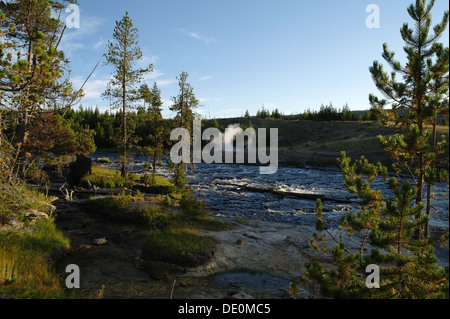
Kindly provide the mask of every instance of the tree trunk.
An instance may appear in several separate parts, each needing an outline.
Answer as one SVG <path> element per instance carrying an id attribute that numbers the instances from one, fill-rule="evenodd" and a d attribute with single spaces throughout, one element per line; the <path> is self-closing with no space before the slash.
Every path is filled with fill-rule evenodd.
<path id="1" fill-rule="evenodd" d="M 155 148 L 153 158 L 153 173 L 156 173 L 156 167 L 157 155 L 157 151 L 155 146 Z"/>
<path id="2" fill-rule="evenodd" d="M 128 158 L 127 151 L 127 120 L 126 93 L 126 81 L 125 76 L 122 84 L 123 94 L 123 124 L 122 122 L 123 127 L 122 134 L 123 132 L 122 141 L 122 163 L 121 176 L 124 178 L 128 177 L 127 176 L 127 156 Z"/>
<path id="3" fill-rule="evenodd" d="M 430 217 L 431 211 L 431 209 L 432 185 L 430 180 L 427 183 L 427 187 L 426 208 L 426 214 L 429 218 Z M 436 113 L 433 119 L 432 138 L 432 147 L 434 148 L 436 147 L 437 139 L 436 122 L 437 124 L 437 115 Z M 429 220 L 425 223 L 424 228 L 424 238 L 428 239 L 429 237 Z M 435 160 L 431 164 L 432 170 L 436 170 L 436 164 Z"/>
<path id="4" fill-rule="evenodd" d="M 419 173 L 417 183 L 417 191 L 416 204 L 422 204 L 423 200 L 424 178 L 425 167 L 424 160 L 424 155 L 422 149 L 418 155 L 418 163 Z M 417 115 L 417 121 L 419 129 L 419 136 L 422 136 L 424 131 L 423 124 L 423 113 L 422 102 L 423 96 L 416 91 Z M 419 240 L 422 236 L 422 227 L 417 227 L 414 233 L 414 238 Z M 419 90 L 422 80 L 419 71 L 419 75 L 415 82 L 415 89 Z M 418 55 L 422 57 L 422 46 L 420 43 L 418 46 Z M 423 33 L 422 32 L 422 24 L 419 20 L 419 34 Z M 422 212 L 420 212 L 414 217 L 417 219 L 421 218 Z"/>
<path id="5" fill-rule="evenodd" d="M 30 105 L 22 105 L 22 109 L 21 116 L 22 116 L 20 130 L 20 141 L 19 139 L 20 147 L 20 152 L 18 158 L 19 163 L 17 168 L 19 177 L 23 178 L 25 177 L 26 169 L 25 161 L 26 157 L 25 153 L 26 153 L 25 147 L 28 141 L 29 132 L 30 109 Z M 33 53 L 33 42 L 31 39 L 28 44 L 28 73 L 30 73 L 32 69 Z M 28 88 L 24 91 L 28 98 L 30 93 Z"/>
<path id="6" fill-rule="evenodd" d="M 423 199 L 424 179 L 424 162 L 423 155 L 421 152 L 418 156 L 419 174 L 417 184 L 417 191 L 416 204 L 418 205 L 423 203 Z M 417 227 L 415 231 L 415 236 L 414 234 L 415 239 L 420 239 L 422 236 L 422 229 L 421 227 Z M 422 212 L 419 212 L 415 217 L 417 219 L 421 218 Z"/>
<path id="7" fill-rule="evenodd" d="M 181 128 L 185 127 L 184 126 L 184 111 L 183 113 L 184 109 L 184 87 L 182 87 L 181 92 L 181 103 L 180 108 L 181 108 L 180 112 L 181 122 Z"/>

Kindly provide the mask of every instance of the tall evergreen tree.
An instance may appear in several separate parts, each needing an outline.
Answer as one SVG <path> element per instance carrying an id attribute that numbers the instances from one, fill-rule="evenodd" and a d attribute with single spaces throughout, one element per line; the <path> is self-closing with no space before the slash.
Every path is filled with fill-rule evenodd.
<path id="1" fill-rule="evenodd" d="M 149 87 L 148 84 L 144 84 L 140 86 L 139 91 L 140 98 L 144 103 L 144 109 L 145 109 L 147 105 L 151 106 L 153 97 L 152 94 L 152 92 Z"/>
<path id="2" fill-rule="evenodd" d="M 193 88 L 187 81 L 189 74 L 183 71 L 178 78 L 177 76 L 179 87 L 179 94 L 177 97 L 173 97 L 173 104 L 170 108 L 171 111 L 176 112 L 175 123 L 176 127 L 184 128 L 191 132 L 192 132 L 192 127 L 195 116 L 194 109 L 199 106 L 199 100 L 195 96 Z M 173 172 L 173 182 L 175 186 L 181 190 L 185 190 L 187 183 L 185 175 L 185 169 L 182 163 L 177 164 L 171 163 L 171 169 Z"/>
<path id="3" fill-rule="evenodd" d="M 303 284 L 317 283 L 323 296 L 336 298 L 381 299 L 433 299 L 448 298 L 449 267 L 442 268 L 437 266 L 438 261 L 431 239 L 414 240 L 413 236 L 416 229 L 422 227 L 429 218 L 423 214 L 420 219 L 415 218 L 418 212 L 424 209 L 425 203 L 415 204 L 416 188 L 408 182 L 389 177 L 388 169 L 380 164 L 370 164 L 364 156 L 353 164 L 344 151 L 339 163 L 344 179 L 344 183 L 349 192 L 358 196 L 361 207 L 357 213 L 349 213 L 340 219 L 339 227 L 334 229 L 327 226 L 323 218 L 322 205 L 319 199 L 316 212 L 317 219 L 316 226 L 317 233 L 311 241 L 314 248 L 332 256 L 336 267 L 327 269 L 318 261 L 306 265 L 307 271 L 301 279 Z M 379 269 L 379 287 L 373 290 L 367 286 L 367 266 L 377 265 Z M 385 196 L 382 191 L 374 189 L 372 184 L 381 178 L 385 180 L 393 195 Z M 328 242 L 335 242 L 334 247 L 330 250 Z"/>
<path id="4" fill-rule="evenodd" d="M 349 192 L 358 196 L 361 209 L 356 213 L 350 213 L 342 217 L 337 229 L 328 228 L 324 223 L 320 203 L 318 204 L 316 234 L 312 242 L 314 247 L 332 255 L 336 264 L 337 269 L 326 269 L 318 262 L 307 265 L 306 281 L 312 280 L 320 284 L 323 295 L 340 298 L 448 298 L 448 285 L 449 267 L 439 268 L 431 240 L 421 234 L 428 226 L 429 214 L 422 214 L 429 202 L 423 203 L 424 182 L 429 181 L 430 185 L 436 181 L 437 175 L 434 165 L 437 156 L 448 145 L 444 139 L 439 143 L 434 139 L 430 142 L 431 132 L 425 127 L 443 105 L 448 103 L 448 49 L 435 41 L 445 29 L 448 19 L 448 11 L 444 15 L 442 23 L 436 26 L 432 36 L 428 36 L 431 25 L 431 11 L 434 1 L 427 5 L 424 1 L 418 0 L 407 11 L 416 23 L 415 32 L 405 24 L 402 29 L 402 36 L 406 43 L 405 49 L 408 59 L 408 66 L 402 67 L 394 58 L 394 54 L 384 45 L 384 57 L 395 70 L 389 77 L 383 70 L 383 66 L 376 62 L 370 70 L 377 86 L 390 100 L 380 100 L 372 94 L 370 98 L 374 111 L 381 115 L 384 123 L 399 123 L 410 127 L 406 135 L 398 134 L 388 140 L 380 136 L 380 141 L 386 150 L 391 153 L 399 173 L 403 167 L 409 170 L 417 183 L 388 176 L 389 169 L 380 164 L 372 165 L 364 156 L 353 164 L 344 151 L 339 163 L 344 179 L 344 183 Z M 378 265 L 380 270 L 380 289 L 370 289 L 365 285 L 366 271 L 368 265 Z M 384 179 L 390 192 L 383 192 L 372 187 L 377 180 Z M 329 251 L 326 244 L 329 238 L 337 244 Z M 401 73 L 404 82 L 397 82 L 395 73 Z M 389 101 L 393 108 L 388 111 L 383 108 Z M 354 237 L 358 232 L 358 240 Z"/>
<path id="5" fill-rule="evenodd" d="M 395 59 L 395 53 L 389 50 L 388 45 L 384 44 L 383 58 L 393 70 L 390 75 L 384 71 L 383 65 L 376 60 L 370 70 L 371 74 L 378 89 L 383 93 L 386 98 L 381 100 L 374 95 L 370 95 L 370 100 L 374 112 L 380 115 L 383 123 L 388 125 L 394 123 L 407 127 L 409 131 L 406 135 L 397 135 L 388 139 L 380 137 L 380 141 L 385 149 L 392 154 L 397 163 L 394 168 L 399 172 L 405 171 L 410 172 L 417 183 L 416 204 L 426 203 L 426 214 L 430 215 L 432 194 L 431 188 L 436 182 L 439 175 L 437 171 L 436 160 L 437 155 L 444 153 L 448 145 L 445 136 L 439 142 L 436 133 L 437 114 L 448 111 L 449 69 L 449 48 L 438 42 L 439 38 L 443 35 L 448 24 L 449 12 L 445 12 L 441 22 L 432 28 L 432 19 L 431 12 L 436 0 L 431 0 L 429 4 L 424 0 L 418 0 L 408 7 L 408 12 L 414 23 L 414 27 L 410 28 L 408 24 L 404 24 L 401 30 L 401 36 L 405 43 L 404 50 L 408 61 L 404 66 Z M 422 236 L 428 236 L 428 223 L 421 229 L 417 229 L 415 236 L 418 240 Z M 416 218 L 420 219 L 423 212 L 418 210 Z M 384 110 L 389 103 L 392 109 Z M 432 130 L 427 129 L 427 125 L 432 125 Z M 444 171 L 441 176 L 449 176 Z M 423 199 L 426 189 L 426 200 Z"/>
<path id="6" fill-rule="evenodd" d="M 170 108 L 171 111 L 176 112 L 177 126 L 188 129 L 190 132 L 195 116 L 194 108 L 195 110 L 199 105 L 199 100 L 195 96 L 193 88 L 187 81 L 189 76 L 189 74 L 183 71 L 178 78 L 177 76 L 179 87 L 179 94 L 177 97 L 173 97 L 173 104 Z"/>
<path id="7" fill-rule="evenodd" d="M 108 52 L 106 54 L 106 65 L 112 65 L 114 68 L 111 79 L 103 96 L 111 100 L 113 108 L 120 108 L 122 112 L 122 134 L 120 144 L 122 151 L 122 164 L 121 173 L 124 178 L 128 175 L 127 168 L 129 141 L 130 143 L 130 134 L 127 121 L 129 109 L 133 108 L 136 101 L 139 100 L 139 91 L 136 87 L 138 83 L 142 81 L 144 73 L 153 72 L 153 64 L 145 68 L 137 68 L 136 64 L 143 59 L 143 54 L 138 45 L 138 29 L 133 27 L 133 23 L 127 12 L 121 21 L 117 21 L 113 34 L 114 41 L 109 41 L 107 45 Z"/>
<path id="8" fill-rule="evenodd" d="M 152 88 L 151 93 L 152 98 L 151 105 L 153 108 L 156 107 L 160 109 L 161 112 L 162 110 L 163 103 L 162 100 L 161 95 L 161 91 L 158 87 L 156 82 L 155 82 Z"/>
<path id="9" fill-rule="evenodd" d="M 155 82 L 151 92 L 151 104 L 148 111 L 148 120 L 150 128 L 151 133 L 148 137 L 150 144 L 144 148 L 147 154 L 152 156 L 153 160 L 152 171 L 152 176 L 155 176 L 156 170 L 157 159 L 163 155 L 165 143 L 168 136 L 170 136 L 170 132 L 163 118 L 162 113 L 162 107 L 161 92 L 156 83 Z"/>
<path id="10" fill-rule="evenodd" d="M 52 112 L 56 109 L 68 108 L 77 102 L 81 96 L 81 92 L 74 92 L 65 70 L 68 62 L 63 53 L 58 47 L 65 30 L 64 23 L 53 17 L 52 10 L 62 10 L 65 4 L 77 2 L 72 0 L 62 1 L 54 1 L 46 0 L 38 1 L 14 0 L 14 1 L 0 1 L 0 107 L 16 114 L 16 121 L 20 128 L 17 141 L 18 149 L 17 166 L 22 176 L 26 170 L 26 156 L 31 120 L 42 112 Z"/>

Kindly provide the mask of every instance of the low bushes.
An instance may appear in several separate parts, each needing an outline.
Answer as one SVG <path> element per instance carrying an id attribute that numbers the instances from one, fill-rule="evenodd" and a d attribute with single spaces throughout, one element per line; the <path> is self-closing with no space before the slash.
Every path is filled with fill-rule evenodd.
<path id="1" fill-rule="evenodd" d="M 135 184 L 136 176 L 131 175 L 124 179 L 119 171 L 106 168 L 102 168 L 97 166 L 92 166 L 92 174 L 90 174 L 81 179 L 81 185 L 85 187 L 94 186 L 94 185 L 101 188 L 132 188 Z"/>
<path id="2" fill-rule="evenodd" d="M 64 290 L 64 283 L 61 277 L 58 277 L 49 261 L 50 257 L 57 251 L 69 249 L 70 244 L 60 231 L 56 229 L 53 218 L 46 220 L 41 220 L 36 223 L 35 227 L 35 231 L 22 232 L 0 232 L 0 295 L 5 295 L 28 299 L 64 299 L 69 298 L 72 296 Z"/>
<path id="3" fill-rule="evenodd" d="M 195 219 L 196 218 L 203 218 L 207 216 L 207 215 L 203 201 L 197 199 L 190 189 L 182 194 L 182 196 L 180 200 L 180 205 L 182 209 L 182 213 L 187 216 Z"/>
<path id="4" fill-rule="evenodd" d="M 176 187 L 169 181 L 163 177 L 159 176 L 146 174 L 140 177 L 140 178 L 134 175 L 130 175 L 129 177 L 125 178 L 122 177 L 119 171 L 101 167 L 93 166 L 92 173 L 86 176 L 81 180 L 80 185 L 86 187 L 96 186 L 102 188 L 132 188 L 146 193 L 155 194 L 169 194 L 176 193 L 177 191 Z M 144 185 L 139 185 L 136 181 L 140 181 Z"/>
<path id="5" fill-rule="evenodd" d="M 19 185 L 12 186 L 4 183 L 0 183 L 0 216 L 8 217 L 9 215 L 13 214 L 19 214 L 24 211 L 32 209 L 41 210 L 47 212 L 50 205 L 49 200 L 42 194 L 29 189 L 27 187 Z M 0 218 L 0 225 L 2 221 L 1 217 Z"/>
<path id="6" fill-rule="evenodd" d="M 217 231 L 229 229 L 229 225 L 223 222 L 210 218 L 204 208 L 191 193 L 186 193 L 180 202 L 180 206 L 175 207 L 162 205 L 147 209 L 147 221 L 151 227 L 152 231 L 144 243 L 143 248 L 143 256 L 145 260 L 165 262 L 177 265 L 183 267 L 195 267 L 203 264 L 209 261 L 212 257 L 217 244 L 214 239 L 200 235 L 203 230 Z M 178 209 L 168 213 L 169 207 Z M 160 201 L 164 201 L 163 197 Z"/>
<path id="7" fill-rule="evenodd" d="M 88 204 L 91 209 L 97 210 L 103 212 L 115 211 L 122 212 L 130 209 L 131 205 L 135 200 L 132 195 L 126 195 L 125 193 L 119 194 L 121 195 L 102 197 L 104 198 L 91 197 Z"/>
<path id="8" fill-rule="evenodd" d="M 50 206 L 48 199 L 43 195 L 28 189 L 24 186 L 0 183 L 0 294 L 25 299 L 60 299 L 70 298 L 74 295 L 65 291 L 64 281 L 55 273 L 54 266 L 50 260 L 54 258 L 57 253 L 67 250 L 70 246 L 70 242 L 56 227 L 53 217 L 36 221 L 33 226 L 22 230 L 7 230 L 1 228 L 1 223 L 6 224 L 8 218 L 15 215 L 19 218 L 24 212 L 31 209 L 47 212 Z"/>
<path id="9" fill-rule="evenodd" d="M 192 230 L 171 228 L 163 231 L 151 233 L 143 245 L 143 255 L 146 259 L 167 262 L 186 267 L 195 267 L 205 263 L 212 258 L 214 249 L 217 243 L 213 239 L 206 237 L 198 236 L 198 232 Z"/>
<path id="10" fill-rule="evenodd" d="M 168 180 L 163 177 L 155 175 L 150 175 L 146 173 L 142 177 L 141 175 L 140 181 L 145 185 L 141 186 L 136 185 L 134 189 L 138 189 L 146 193 L 155 194 L 169 195 L 177 192 L 176 187 Z"/>
<path id="11" fill-rule="evenodd" d="M 119 220 L 123 220 L 127 222 L 134 223 L 141 223 L 146 221 L 145 217 L 138 211 L 132 209 L 132 204 L 143 201 L 144 197 L 139 194 L 134 196 L 130 194 L 127 195 L 123 192 L 122 194 L 103 197 L 91 197 L 87 203 L 87 207 L 89 210 L 98 212 L 112 219 Z"/>

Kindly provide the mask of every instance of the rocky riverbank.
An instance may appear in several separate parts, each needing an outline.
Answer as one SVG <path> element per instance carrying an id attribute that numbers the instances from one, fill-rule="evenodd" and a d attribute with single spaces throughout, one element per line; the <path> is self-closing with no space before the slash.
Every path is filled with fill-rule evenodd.
<path id="1" fill-rule="evenodd" d="M 205 298 L 219 299 L 233 297 L 252 298 L 288 298 L 287 290 L 291 281 L 295 281 L 304 271 L 304 263 L 320 258 L 310 246 L 309 242 L 314 229 L 308 226 L 297 226 L 252 220 L 248 220 L 243 224 L 235 224 L 232 230 L 217 232 L 204 232 L 203 235 L 215 238 L 218 243 L 213 259 L 206 265 L 195 268 L 181 270 L 176 267 L 172 268 L 177 270 L 160 279 L 152 278 L 148 270 L 148 262 L 141 259 L 142 244 L 148 234 L 147 227 L 133 223 L 129 224 L 113 220 L 97 213 L 84 211 L 75 203 L 57 202 L 56 223 L 71 241 L 71 248 L 67 255 L 58 262 L 58 272 L 64 272 L 65 267 L 70 264 L 77 264 L 81 271 L 81 288 L 95 297 L 112 298 L 160 298 L 167 299 L 172 294 L 174 298 L 200 299 Z M 176 284 L 172 291 L 174 279 Z M 102 238 L 101 244 L 97 243 Z"/>
<path id="2" fill-rule="evenodd" d="M 213 260 L 204 266 L 193 269 L 188 269 L 186 276 L 207 276 L 215 273 L 231 271 L 238 269 L 246 269 L 255 272 L 266 273 L 276 277 L 294 281 L 305 272 L 305 263 L 317 260 L 327 263 L 323 256 L 316 252 L 310 245 L 310 241 L 315 231 L 313 227 L 307 226 L 299 226 L 254 220 L 248 220 L 245 224 L 235 226 L 231 231 L 215 232 L 209 232 L 205 234 L 216 239 L 219 243 Z"/>

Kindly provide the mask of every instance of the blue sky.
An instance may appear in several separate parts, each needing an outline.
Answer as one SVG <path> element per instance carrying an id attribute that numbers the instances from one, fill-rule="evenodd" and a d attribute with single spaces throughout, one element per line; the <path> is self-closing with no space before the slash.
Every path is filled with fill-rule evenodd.
<path id="1" fill-rule="evenodd" d="M 160 87 L 164 104 L 164 117 L 174 116 L 168 109 L 172 97 L 177 95 L 178 90 L 176 77 L 183 71 L 189 73 L 189 81 L 202 105 L 198 110 L 205 118 L 218 118 L 240 116 L 247 110 L 254 115 L 262 105 L 269 109 L 277 108 L 285 114 L 296 114 L 308 109 L 319 109 L 320 105 L 332 102 L 334 106 L 340 108 L 347 103 L 352 110 L 369 110 L 368 95 L 377 92 L 368 70 L 374 60 L 381 61 L 382 46 L 385 41 L 401 60 L 403 44 L 399 32 L 403 23 L 413 23 L 405 10 L 413 0 L 343 0 L 339 1 L 325 0 L 306 1 L 298 0 L 165 0 L 140 1 L 98 0 L 79 0 L 80 16 L 80 29 L 68 29 L 61 47 L 71 62 L 72 78 L 75 88 L 79 88 L 106 50 L 106 41 L 111 40 L 115 22 L 121 19 L 127 11 L 140 32 L 139 38 L 144 57 L 142 65 L 154 63 L 154 72 L 146 76 L 145 82 L 151 87 L 155 81 Z M 108 110 L 108 102 L 101 98 L 111 72 L 111 67 L 100 65 L 85 88 L 86 97 L 81 101 L 83 106 L 97 106 L 102 110 Z M 368 4 L 376 4 L 380 9 L 380 28 L 367 29 L 366 20 L 370 13 L 365 12 Z M 437 0 L 433 13 L 433 25 L 441 21 L 444 10 L 448 10 L 448 1 Z M 440 40 L 448 46 L 448 33 Z"/>

